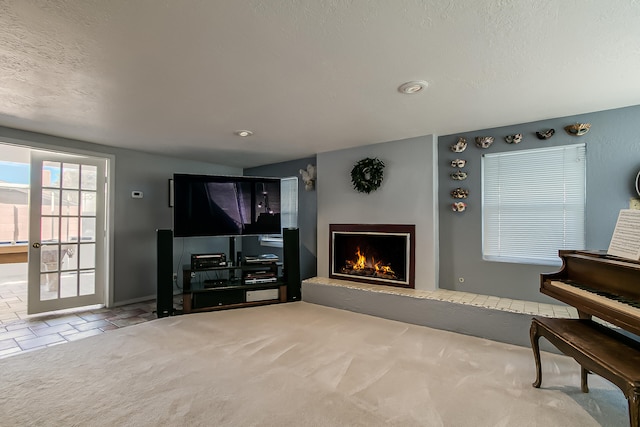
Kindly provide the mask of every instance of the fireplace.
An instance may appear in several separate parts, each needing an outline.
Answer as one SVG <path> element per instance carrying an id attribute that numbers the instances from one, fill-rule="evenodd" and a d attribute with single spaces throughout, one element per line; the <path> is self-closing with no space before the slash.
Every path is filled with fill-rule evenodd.
<path id="1" fill-rule="evenodd" d="M 410 288 L 415 288 L 415 253 L 415 225 L 381 224 L 330 224 L 330 278 L 341 279 L 376 284 Z"/>

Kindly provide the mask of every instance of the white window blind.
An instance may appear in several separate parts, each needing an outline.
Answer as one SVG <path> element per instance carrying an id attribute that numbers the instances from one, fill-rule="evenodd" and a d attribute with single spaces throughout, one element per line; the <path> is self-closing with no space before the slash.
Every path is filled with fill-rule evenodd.
<path id="1" fill-rule="evenodd" d="M 280 212 L 282 228 L 296 228 L 298 223 L 298 178 L 296 177 L 281 178 Z M 282 247 L 283 245 L 282 233 L 277 235 L 265 235 L 260 237 L 260 243 L 265 246 Z"/>
<path id="2" fill-rule="evenodd" d="M 567 146 L 517 151 L 483 155 L 482 163 L 483 260 L 537 264 L 559 265 L 558 249 L 585 249 L 585 179 L 586 165 L 584 144 Z"/>

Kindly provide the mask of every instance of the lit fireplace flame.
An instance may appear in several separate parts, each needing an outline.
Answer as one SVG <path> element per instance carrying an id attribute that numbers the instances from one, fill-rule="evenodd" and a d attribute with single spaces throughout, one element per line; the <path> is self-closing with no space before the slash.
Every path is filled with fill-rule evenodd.
<path id="1" fill-rule="evenodd" d="M 365 275 L 390 279 L 398 279 L 395 273 L 389 265 L 383 265 L 382 261 L 375 261 L 373 255 L 369 261 L 364 253 L 357 247 L 355 260 L 347 260 L 345 266 L 342 270 L 343 273 L 361 275 Z"/>
<path id="2" fill-rule="evenodd" d="M 361 252 L 359 247 L 358 247 L 356 252 L 357 258 L 352 268 L 355 270 L 362 270 L 366 268 L 366 257 Z"/>

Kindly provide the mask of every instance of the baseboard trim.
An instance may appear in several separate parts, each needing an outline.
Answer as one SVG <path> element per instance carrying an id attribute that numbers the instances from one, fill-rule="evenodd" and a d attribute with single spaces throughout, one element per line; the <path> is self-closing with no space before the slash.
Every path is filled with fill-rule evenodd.
<path id="1" fill-rule="evenodd" d="M 151 295 L 143 297 L 131 299 L 123 301 L 114 302 L 112 306 L 106 308 L 111 308 L 116 307 L 133 304 L 143 302 L 145 302 L 156 299 L 156 295 L 154 294 L 155 295 Z"/>

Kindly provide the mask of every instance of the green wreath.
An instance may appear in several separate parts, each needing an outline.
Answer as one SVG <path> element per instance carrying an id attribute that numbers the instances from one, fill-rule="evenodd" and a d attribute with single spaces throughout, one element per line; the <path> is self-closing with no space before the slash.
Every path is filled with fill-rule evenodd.
<path id="1" fill-rule="evenodd" d="M 383 181 L 383 171 L 385 166 L 384 162 L 376 158 L 364 158 L 355 164 L 351 171 L 351 180 L 355 190 L 362 193 L 369 193 L 378 189 Z"/>

